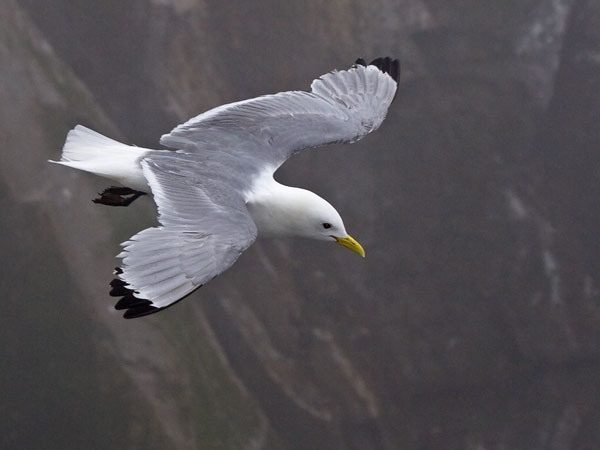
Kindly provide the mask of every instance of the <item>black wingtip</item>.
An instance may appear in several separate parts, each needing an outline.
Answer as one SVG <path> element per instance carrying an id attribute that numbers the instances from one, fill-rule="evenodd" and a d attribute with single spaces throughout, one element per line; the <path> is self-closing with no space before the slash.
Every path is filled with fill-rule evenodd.
<path id="1" fill-rule="evenodd" d="M 393 59 L 389 57 L 379 57 L 367 64 L 363 58 L 358 58 L 353 66 L 354 67 L 360 65 L 365 67 L 371 65 L 373 65 L 380 69 L 383 72 L 390 75 L 391 78 L 397 83 L 399 82 L 401 70 L 400 63 L 399 59 Z"/>
<path id="2" fill-rule="evenodd" d="M 115 304 L 115 310 L 123 310 L 131 308 L 136 308 L 140 306 L 147 306 L 152 304 L 152 302 L 146 299 L 141 299 L 136 297 L 130 292 L 122 296 L 122 298 Z"/>
<path id="3" fill-rule="evenodd" d="M 121 297 L 115 305 L 115 310 L 126 310 L 123 316 L 125 319 L 129 319 L 146 316 L 166 309 L 178 303 L 182 300 L 186 298 L 203 285 L 199 285 L 182 297 L 164 307 L 156 307 L 151 300 L 137 297 L 140 293 L 130 288 L 126 281 L 119 278 L 115 278 L 108 284 L 111 286 L 110 295 L 114 297 Z M 123 274 L 123 269 L 117 266 L 114 270 L 114 275 L 119 275 Z"/>
<path id="4" fill-rule="evenodd" d="M 151 300 L 136 297 L 137 292 L 129 288 L 126 282 L 118 278 L 114 278 L 110 283 L 111 289 L 108 295 L 115 297 L 121 297 L 115 305 L 115 310 L 126 310 L 123 317 L 127 319 L 145 316 L 159 311 L 165 308 L 158 308 L 152 305 Z M 115 274 L 119 275 L 123 273 L 122 269 L 118 267 L 115 270 Z"/>
<path id="5" fill-rule="evenodd" d="M 393 59 L 389 57 L 379 57 L 370 62 L 369 65 L 373 65 L 379 68 L 383 72 L 389 74 L 392 79 L 398 83 L 400 78 L 401 69 L 400 68 L 400 63 L 398 59 Z"/>
<path id="6" fill-rule="evenodd" d="M 353 67 L 357 67 L 359 65 L 366 67 L 371 65 L 375 66 L 379 69 L 384 73 L 387 74 L 398 84 L 400 79 L 401 72 L 401 68 L 399 59 L 393 59 L 389 57 L 380 57 L 372 60 L 368 65 L 363 58 L 358 58 L 353 66 Z M 397 90 L 392 101 L 396 98 L 398 92 Z"/>
<path id="7" fill-rule="evenodd" d="M 159 308 L 149 305 L 145 305 L 131 308 L 126 311 L 123 316 L 125 319 L 129 319 L 141 317 L 149 315 L 157 312 L 162 310 L 164 308 Z"/>

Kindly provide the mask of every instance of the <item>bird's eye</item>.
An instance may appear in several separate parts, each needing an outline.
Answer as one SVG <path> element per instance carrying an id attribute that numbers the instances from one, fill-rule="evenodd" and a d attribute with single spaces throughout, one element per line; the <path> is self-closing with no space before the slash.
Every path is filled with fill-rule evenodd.
<path id="1" fill-rule="evenodd" d="M 329 223 L 323 223 L 322 225 L 324 229 L 328 229 L 332 227 L 333 226 Z"/>

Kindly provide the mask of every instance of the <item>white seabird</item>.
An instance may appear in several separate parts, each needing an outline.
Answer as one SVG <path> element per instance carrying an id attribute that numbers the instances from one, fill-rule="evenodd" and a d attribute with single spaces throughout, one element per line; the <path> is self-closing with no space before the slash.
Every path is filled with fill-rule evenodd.
<path id="1" fill-rule="evenodd" d="M 90 172 L 116 181 L 126 187 L 108 187 L 95 202 L 115 206 L 124 206 L 150 190 L 158 209 L 160 226 L 144 229 L 122 244 L 122 265 L 115 270 L 117 277 L 111 283 L 111 296 L 122 297 L 114 307 L 125 310 L 124 318 L 140 317 L 159 311 L 180 300 L 230 267 L 255 240 L 258 235 L 297 236 L 339 243 L 364 257 L 364 249 L 346 231 L 340 215 L 326 200 L 307 190 L 282 185 L 274 180 L 273 174 L 290 156 L 303 149 L 335 143 L 356 142 L 380 126 L 395 96 L 399 75 L 399 62 L 388 57 L 376 59 L 367 65 L 361 58 L 350 69 L 328 73 L 313 81 L 310 92 L 298 91 L 283 92 L 220 106 L 191 119 L 161 137 L 160 144 L 174 150 L 154 150 L 125 145 L 79 125 L 68 133 L 59 164 Z"/>

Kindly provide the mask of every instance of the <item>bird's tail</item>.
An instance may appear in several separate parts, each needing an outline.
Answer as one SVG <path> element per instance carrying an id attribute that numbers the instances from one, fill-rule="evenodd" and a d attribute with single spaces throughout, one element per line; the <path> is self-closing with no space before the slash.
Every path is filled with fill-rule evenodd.
<path id="1" fill-rule="evenodd" d="M 144 177 L 140 163 L 146 154 L 153 150 L 123 144 L 107 137 L 81 125 L 78 125 L 68 133 L 67 138 L 62 150 L 61 160 L 51 162 L 93 173 L 100 176 L 114 180 L 126 186 L 142 190 L 147 190 L 147 183 Z"/>

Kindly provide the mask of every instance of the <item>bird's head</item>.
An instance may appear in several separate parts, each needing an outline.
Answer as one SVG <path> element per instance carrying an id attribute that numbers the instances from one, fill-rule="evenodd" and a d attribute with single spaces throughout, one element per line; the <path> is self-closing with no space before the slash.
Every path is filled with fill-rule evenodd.
<path id="1" fill-rule="evenodd" d="M 298 205 L 302 210 L 303 217 L 300 221 L 301 233 L 304 237 L 320 240 L 335 242 L 364 257 L 365 253 L 363 247 L 353 238 L 346 231 L 342 218 L 334 207 L 324 199 L 309 191 L 304 191 L 305 198 Z"/>

